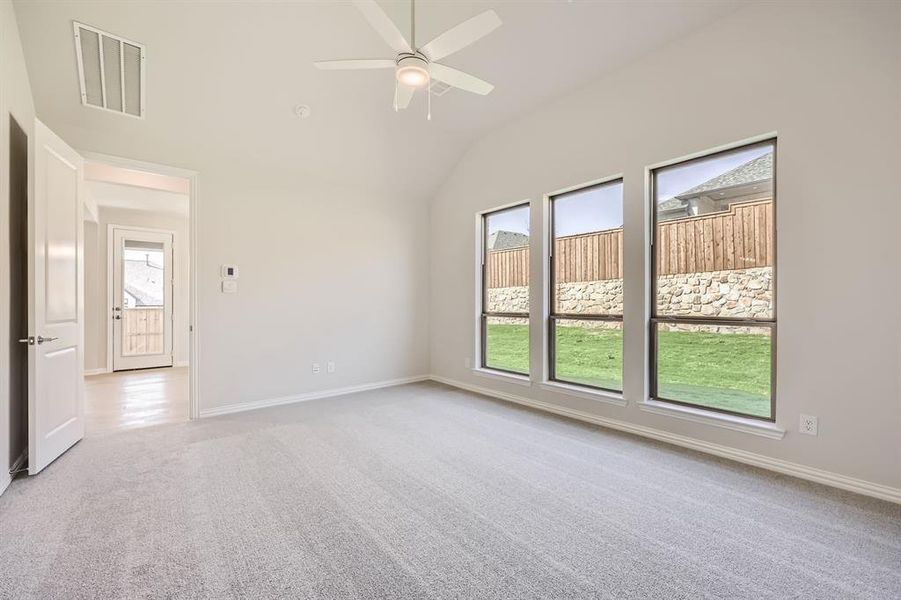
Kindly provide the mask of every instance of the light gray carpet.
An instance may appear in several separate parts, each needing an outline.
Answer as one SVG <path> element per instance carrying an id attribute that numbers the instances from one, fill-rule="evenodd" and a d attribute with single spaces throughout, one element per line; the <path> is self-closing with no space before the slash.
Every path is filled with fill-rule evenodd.
<path id="1" fill-rule="evenodd" d="M 218 418 L 85 439 L 38 477 L 15 481 L 0 501 L 0 595 L 4 598 L 544 598 L 837 598 L 901 598 L 901 507 L 519 408 L 435 384 L 418 384 Z"/>

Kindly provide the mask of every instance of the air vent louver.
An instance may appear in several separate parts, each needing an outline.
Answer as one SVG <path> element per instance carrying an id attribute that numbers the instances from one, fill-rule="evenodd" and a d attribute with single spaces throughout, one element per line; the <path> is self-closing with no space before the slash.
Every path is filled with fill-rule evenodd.
<path id="1" fill-rule="evenodd" d="M 432 95 L 439 97 L 449 92 L 452 86 L 448 85 L 448 84 L 438 80 L 432 79 L 430 84 L 429 89 Z"/>
<path id="2" fill-rule="evenodd" d="M 144 100 L 144 72 L 145 50 L 143 45 L 74 21 L 74 30 L 81 98 L 83 105 L 143 119 L 145 113 Z"/>

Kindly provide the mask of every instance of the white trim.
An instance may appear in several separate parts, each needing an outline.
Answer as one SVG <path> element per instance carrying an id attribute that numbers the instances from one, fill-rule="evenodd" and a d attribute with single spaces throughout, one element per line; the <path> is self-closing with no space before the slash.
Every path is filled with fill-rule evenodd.
<path id="1" fill-rule="evenodd" d="M 481 217 L 487 214 L 503 211 L 509 209 L 518 207 L 523 205 L 530 206 L 532 201 L 531 198 L 525 198 L 508 203 L 479 211 L 476 212 L 477 217 Z M 531 221 L 530 223 L 530 233 L 531 231 Z"/>
<path id="2" fill-rule="evenodd" d="M 191 365 L 189 360 L 185 360 L 181 361 L 175 362 L 173 366 L 177 368 L 187 367 Z"/>
<path id="3" fill-rule="evenodd" d="M 605 390 L 595 389 L 591 389 L 584 386 L 573 385 L 554 381 L 546 381 L 539 384 L 543 389 L 557 393 L 594 401 L 603 402 L 623 407 L 627 406 L 628 403 L 623 394 Z"/>
<path id="4" fill-rule="evenodd" d="M 115 270 L 115 231 L 120 230 L 144 233 L 162 234 L 170 236 L 170 260 L 174 272 L 174 259 L 175 231 L 171 230 L 134 226 L 122 225 L 109 223 L 107 229 L 106 245 L 107 249 L 107 288 L 108 292 L 106 318 L 110 319 L 113 313 L 116 302 L 116 292 L 114 288 Z M 107 356 L 106 366 L 107 372 L 114 372 L 115 327 L 110 326 L 108 322 L 107 331 Z M 172 344 L 170 350 L 170 356 L 175 356 L 175 341 L 174 322 L 169 318 L 168 322 L 171 330 Z M 173 279 L 169 278 L 169 285 L 173 287 Z M 169 312 L 174 315 L 174 305 Z M 174 290 L 171 299 L 174 304 Z M 173 365 L 160 365 L 161 368 Z"/>
<path id="5" fill-rule="evenodd" d="M 784 437 L 786 430 L 771 422 L 711 411 L 693 407 L 685 406 L 650 399 L 637 403 L 641 409 L 648 412 L 741 432 L 773 439 L 780 440 Z"/>
<path id="6" fill-rule="evenodd" d="M 735 141 L 687 154 L 677 158 L 669 158 L 665 160 L 645 167 L 646 173 L 658 169 L 687 161 L 705 157 L 718 153 L 736 149 L 750 145 L 775 139 L 778 137 L 777 131 L 773 131 L 768 133 L 752 136 L 739 141 Z"/>
<path id="7" fill-rule="evenodd" d="M 108 369 L 104 367 L 93 369 L 87 369 L 83 371 L 83 376 L 87 377 L 110 373 Z"/>
<path id="8" fill-rule="evenodd" d="M 472 369 L 472 373 L 477 376 L 504 382 L 511 383 L 523 386 L 530 387 L 532 383 L 529 376 L 499 371 L 487 368 L 482 368 L 476 367 Z"/>
<path id="9" fill-rule="evenodd" d="M 553 191 L 545 193 L 544 197 L 549 200 L 553 197 L 605 184 L 617 181 L 624 182 L 625 176 L 622 172 L 615 175 L 604 177 L 573 185 Z"/>
<path id="10" fill-rule="evenodd" d="M 431 377 L 427 375 L 414 376 L 382 381 L 366 384 L 305 393 L 268 399 L 232 404 L 220 407 L 205 409 L 200 412 L 200 418 L 211 417 L 242 412 L 276 406 L 351 394 L 366 391 L 426 381 Z"/>
<path id="11" fill-rule="evenodd" d="M 687 448 L 802 479 L 880 499 L 901 504 L 901 489 L 843 475 L 828 471 L 700 440 L 652 428 L 587 413 L 515 395 L 465 383 L 433 374 L 430 379 L 443 384 L 537 409 L 559 415 Z"/>
<path id="12" fill-rule="evenodd" d="M 197 251 L 198 245 L 197 238 L 199 210 L 198 172 L 188 169 L 89 151 L 79 152 L 84 159 L 113 166 L 188 179 L 190 184 L 188 217 L 189 235 L 189 366 L 190 391 L 189 396 L 189 417 L 194 420 L 200 417 L 200 397 L 199 374 L 200 337 L 197 328 L 198 300 Z"/>

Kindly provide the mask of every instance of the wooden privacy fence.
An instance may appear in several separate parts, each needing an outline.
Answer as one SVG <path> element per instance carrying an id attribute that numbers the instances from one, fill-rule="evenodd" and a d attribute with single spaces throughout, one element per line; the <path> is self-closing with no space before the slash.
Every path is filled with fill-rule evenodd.
<path id="1" fill-rule="evenodd" d="M 164 308 L 127 308 L 123 310 L 122 335 L 123 355 L 162 354 L 164 346 Z"/>
<path id="2" fill-rule="evenodd" d="M 742 269 L 770 266 L 774 264 L 773 223 L 773 204 L 771 199 L 733 204 L 729 211 L 662 222 L 658 223 L 657 275 Z M 558 282 L 592 281 L 622 278 L 623 248 L 622 228 L 558 238 L 555 242 L 555 271 Z M 529 285 L 529 247 L 521 247 L 487 252 L 486 279 L 489 288 L 515 287 Z"/>
<path id="3" fill-rule="evenodd" d="M 773 220 L 773 204 L 771 200 L 733 204 L 728 212 L 666 221 L 659 224 L 657 273 L 660 275 L 742 269 L 774 265 Z"/>

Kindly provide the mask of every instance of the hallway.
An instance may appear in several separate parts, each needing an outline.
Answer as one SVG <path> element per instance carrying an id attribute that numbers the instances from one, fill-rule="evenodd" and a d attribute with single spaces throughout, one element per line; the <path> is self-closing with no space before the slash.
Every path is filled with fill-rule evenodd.
<path id="1" fill-rule="evenodd" d="M 146 370 L 126 371 L 85 377 L 85 402 L 86 436 L 167 423 L 183 422 L 189 420 L 189 367 L 177 367 Z"/>

